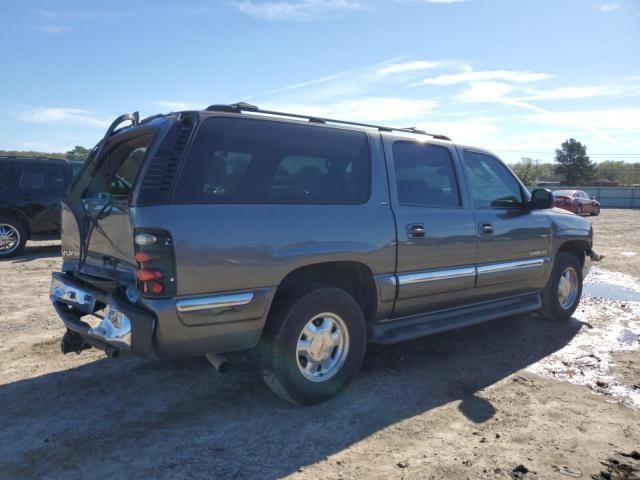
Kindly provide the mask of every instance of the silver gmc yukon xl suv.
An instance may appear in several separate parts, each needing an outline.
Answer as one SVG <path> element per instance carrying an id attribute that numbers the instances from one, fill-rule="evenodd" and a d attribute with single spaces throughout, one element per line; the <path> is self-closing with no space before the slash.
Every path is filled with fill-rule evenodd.
<path id="1" fill-rule="evenodd" d="M 125 351 L 153 358 L 205 356 L 220 369 L 227 368 L 224 352 L 252 349 L 265 381 L 279 396 L 302 405 L 325 401 L 346 386 L 358 371 L 368 343 L 386 344 L 525 312 L 539 312 L 542 317 L 565 321 L 574 313 L 581 296 L 583 278 L 593 258 L 591 222 L 554 206 L 552 193 L 542 189 L 529 192 L 508 167 L 488 151 L 454 144 L 446 137 L 409 128 L 398 129 L 261 110 L 249 104 L 212 105 L 205 110 L 159 115 L 140 121 L 137 114 L 119 116 L 92 152 L 84 170 L 76 179 L 62 205 L 62 271 L 53 273 L 50 298 L 67 329 L 61 344 L 64 354 L 96 346 L 114 358 Z"/>

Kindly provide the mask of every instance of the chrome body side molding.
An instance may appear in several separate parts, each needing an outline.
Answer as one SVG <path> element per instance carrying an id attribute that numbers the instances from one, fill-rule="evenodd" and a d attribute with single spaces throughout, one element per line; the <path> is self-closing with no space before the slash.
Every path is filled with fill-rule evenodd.
<path id="1" fill-rule="evenodd" d="M 470 277 L 481 277 L 484 275 L 506 273 L 528 269 L 533 269 L 542 267 L 545 263 L 553 260 L 549 257 L 538 257 L 536 258 L 526 259 L 494 263 L 476 266 L 471 266 L 459 267 L 447 269 L 422 271 L 398 274 L 398 285 L 401 287 L 411 285 L 467 278 Z"/>
<path id="2" fill-rule="evenodd" d="M 512 261 L 496 263 L 478 266 L 477 269 L 478 275 L 524 269 L 540 267 L 545 263 L 545 258 L 535 258 L 529 259 Z"/>
<path id="3" fill-rule="evenodd" d="M 398 284 L 401 286 L 429 282 L 474 276 L 476 275 L 476 271 L 475 267 L 463 267 L 459 268 L 447 269 L 433 271 L 417 272 L 398 275 Z"/>
<path id="4" fill-rule="evenodd" d="M 176 310 L 181 313 L 218 309 L 236 307 L 247 305 L 254 299 L 254 293 L 238 293 L 236 294 L 225 294 L 192 298 L 179 300 L 176 303 Z"/>

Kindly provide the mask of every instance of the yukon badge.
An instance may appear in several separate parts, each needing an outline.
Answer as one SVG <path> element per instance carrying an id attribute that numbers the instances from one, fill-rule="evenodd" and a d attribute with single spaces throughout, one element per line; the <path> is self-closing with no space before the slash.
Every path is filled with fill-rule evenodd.
<path id="1" fill-rule="evenodd" d="M 63 257 L 78 257 L 80 256 L 80 252 L 76 250 L 68 250 L 62 249 L 61 252 Z"/>
<path id="2" fill-rule="evenodd" d="M 547 254 L 548 250 L 544 249 L 540 250 L 533 250 L 528 252 L 529 254 L 529 256 L 542 256 Z"/>

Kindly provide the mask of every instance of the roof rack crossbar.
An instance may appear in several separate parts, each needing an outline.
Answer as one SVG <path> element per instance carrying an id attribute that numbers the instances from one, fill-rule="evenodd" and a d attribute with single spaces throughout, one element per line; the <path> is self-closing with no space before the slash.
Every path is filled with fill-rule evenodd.
<path id="1" fill-rule="evenodd" d="M 330 123 L 344 125 L 365 127 L 387 132 L 396 131 L 410 133 L 427 135 L 439 140 L 452 140 L 444 135 L 429 133 L 414 127 L 406 128 L 397 128 L 365 123 L 326 118 L 315 116 L 290 113 L 268 110 L 259 109 L 257 106 L 242 102 L 229 105 L 211 105 L 205 110 L 210 111 L 218 111 L 236 113 L 240 113 L 244 111 L 291 118 L 301 119 L 316 123 Z"/>

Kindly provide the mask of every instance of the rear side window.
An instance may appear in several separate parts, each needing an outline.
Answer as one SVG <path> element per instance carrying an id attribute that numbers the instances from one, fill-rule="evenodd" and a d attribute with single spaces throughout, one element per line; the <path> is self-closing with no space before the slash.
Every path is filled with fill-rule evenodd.
<path id="1" fill-rule="evenodd" d="M 451 207 L 460 206 L 460 198 L 452 159 L 448 149 L 440 146 L 401 141 L 393 143 L 393 154 L 399 204 L 432 207 Z"/>
<path id="2" fill-rule="evenodd" d="M 505 165 L 497 159 L 488 155 L 464 150 L 464 162 L 475 208 L 491 208 L 520 207 L 523 202 L 520 185 Z"/>
<path id="3" fill-rule="evenodd" d="M 360 204 L 368 201 L 370 185 L 370 162 L 368 141 L 364 133 L 339 129 L 262 120 L 214 117 L 205 121 L 201 126 L 177 185 L 173 200 L 179 203 L 217 203 Z"/>
<path id="4" fill-rule="evenodd" d="M 115 197 L 128 198 L 133 187 L 138 172 L 145 157 L 146 151 L 153 138 L 153 134 L 149 133 L 132 138 L 117 145 L 110 149 L 101 163 L 99 168 L 89 190 L 89 197 L 98 193 L 108 193 Z"/>
<path id="5" fill-rule="evenodd" d="M 21 189 L 28 193 L 37 193 L 44 192 L 60 194 L 64 193 L 65 188 L 64 183 L 64 171 L 63 167 L 56 165 L 46 165 L 28 165 L 23 167 L 19 182 Z"/>

